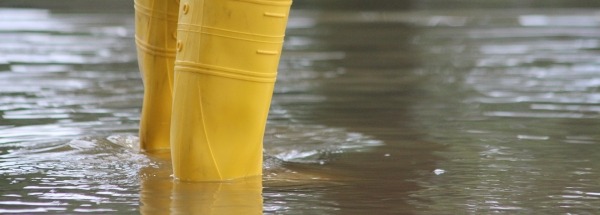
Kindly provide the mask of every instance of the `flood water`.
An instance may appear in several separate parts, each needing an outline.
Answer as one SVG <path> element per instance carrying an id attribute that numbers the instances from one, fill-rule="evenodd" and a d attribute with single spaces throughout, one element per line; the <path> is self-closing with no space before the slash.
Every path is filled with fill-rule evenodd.
<path id="1" fill-rule="evenodd" d="M 595 214 L 600 208 L 600 38 L 600 5 L 591 1 L 547 1 L 542 4 L 531 1 L 452 1 L 452 7 L 441 1 L 381 1 L 371 4 L 366 1 L 299 1 L 293 7 L 265 136 L 265 161 L 263 177 L 230 183 L 181 183 L 172 181 L 170 161 L 162 156 L 149 156 L 139 152 L 137 133 L 143 89 L 136 61 L 132 11 L 86 8 L 85 14 L 76 9 L 11 8 L 0 4 L 0 52 L 0 214 L 20 213 L 167 214 L 413 214 Z"/>

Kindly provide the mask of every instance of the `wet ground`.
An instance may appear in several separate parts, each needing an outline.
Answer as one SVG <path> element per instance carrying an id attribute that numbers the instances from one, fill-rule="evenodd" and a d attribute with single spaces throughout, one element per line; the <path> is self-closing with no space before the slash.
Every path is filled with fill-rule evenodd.
<path id="1" fill-rule="evenodd" d="M 265 174 L 262 179 L 252 179 L 239 183 L 197 185 L 171 182 L 169 161 L 159 157 L 150 157 L 137 151 L 137 129 L 143 90 L 135 57 L 132 11 L 108 3 L 93 9 L 75 4 L 32 4 L 6 0 L 0 5 L 0 63 L 0 213 L 132 213 L 159 214 L 171 213 L 320 214 L 486 214 L 493 213 L 516 214 L 594 214 L 600 207 L 600 135 L 600 11 L 595 1 L 451 1 L 449 5 L 438 1 L 297 1 L 293 7 L 265 138 Z"/>

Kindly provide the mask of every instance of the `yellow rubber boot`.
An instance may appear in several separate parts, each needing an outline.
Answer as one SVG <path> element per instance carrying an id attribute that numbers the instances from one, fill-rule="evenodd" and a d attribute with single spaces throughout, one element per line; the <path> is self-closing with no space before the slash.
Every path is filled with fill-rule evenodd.
<path id="1" fill-rule="evenodd" d="M 178 179 L 184 181 L 217 181 L 262 175 L 262 146 L 264 131 L 278 66 L 291 0 L 182 0 L 180 7 L 173 101 L 173 110 L 171 130 L 171 147 L 174 175 Z"/>
<path id="2" fill-rule="evenodd" d="M 135 0 L 135 21 L 136 41 L 138 57 L 138 61 L 144 84 L 144 97 L 141 117 L 139 134 L 140 138 L 140 146 L 143 151 L 149 152 L 161 150 L 168 150 L 170 147 L 170 129 L 174 62 L 176 53 L 176 32 L 179 4 L 177 0 Z"/>

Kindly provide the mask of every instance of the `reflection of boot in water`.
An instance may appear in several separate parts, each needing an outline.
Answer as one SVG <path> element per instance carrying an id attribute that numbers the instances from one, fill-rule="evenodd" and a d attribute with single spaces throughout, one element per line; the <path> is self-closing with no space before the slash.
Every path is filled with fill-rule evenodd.
<path id="1" fill-rule="evenodd" d="M 262 181 L 261 177 L 251 177 L 243 179 L 225 182 L 194 183 L 184 182 L 175 182 L 173 188 L 171 210 L 173 214 L 205 215 L 238 214 L 248 214 L 246 215 L 262 214 L 263 209 L 262 186 Z"/>
<path id="2" fill-rule="evenodd" d="M 169 143 L 172 96 L 173 72 L 175 55 L 176 33 L 178 8 L 178 4 L 176 0 L 135 0 L 136 43 L 137 45 L 138 61 L 144 84 L 144 99 L 142 113 L 140 123 L 140 145 L 142 150 L 149 152 L 160 150 L 167 150 L 171 147 Z"/>
<path id="3" fill-rule="evenodd" d="M 262 214 L 263 203 L 262 198 L 262 177 L 252 177 L 239 180 L 224 182 L 210 182 L 198 183 L 176 182 L 170 177 L 171 171 L 170 164 L 166 162 L 158 165 L 158 167 L 145 167 L 140 170 L 140 214 L 183 214 L 187 215 L 202 214 L 212 214 L 216 215 L 225 214 Z"/>
<path id="4" fill-rule="evenodd" d="M 180 9 L 173 101 L 173 110 L 171 132 L 171 145 L 175 177 L 183 181 L 216 181 L 262 175 L 262 143 L 266 121 L 271 99 L 291 1 L 283 0 L 182 0 Z"/>
<path id="5" fill-rule="evenodd" d="M 173 181 L 171 177 L 171 168 L 165 168 L 164 165 L 159 165 L 159 168 L 153 167 L 144 167 L 139 171 L 140 179 L 140 214 L 145 214 L 149 215 L 154 214 L 170 214 L 171 208 L 171 198 L 173 185 Z"/>

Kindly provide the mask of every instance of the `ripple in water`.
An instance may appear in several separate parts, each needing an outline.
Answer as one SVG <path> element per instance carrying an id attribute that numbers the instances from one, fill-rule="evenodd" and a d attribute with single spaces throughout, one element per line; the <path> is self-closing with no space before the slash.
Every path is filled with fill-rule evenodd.
<path id="1" fill-rule="evenodd" d="M 68 211 L 74 210 L 94 212 L 113 211 L 117 208 L 138 203 L 138 194 L 131 191 L 137 189 L 138 179 L 138 170 L 143 166 L 152 165 L 151 161 L 144 155 L 137 153 L 137 148 L 133 147 L 138 139 L 134 137 L 118 137 L 100 138 L 84 137 L 69 141 L 57 142 L 51 141 L 22 143 L 8 147 L 4 146 L 0 158 L 0 174 L 4 175 L 2 180 L 5 187 L 0 202 L 6 206 L 1 208 L 4 213 L 29 212 Z M 20 202 L 17 204 L 7 204 L 10 202 Z"/>

